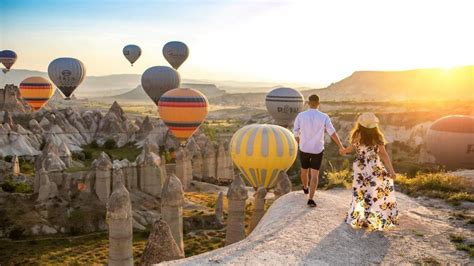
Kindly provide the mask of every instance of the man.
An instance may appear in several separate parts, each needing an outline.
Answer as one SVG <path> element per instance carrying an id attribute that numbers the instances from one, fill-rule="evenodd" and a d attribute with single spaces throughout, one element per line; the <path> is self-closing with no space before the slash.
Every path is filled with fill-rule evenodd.
<path id="1" fill-rule="evenodd" d="M 339 148 L 339 153 L 342 153 L 344 148 L 334 128 L 328 115 L 318 110 L 319 104 L 319 97 L 314 94 L 309 97 L 309 109 L 298 114 L 295 120 L 294 125 L 293 132 L 297 142 L 299 143 L 299 153 L 301 164 L 301 179 L 303 186 L 303 190 L 305 194 L 309 193 L 308 206 L 313 207 L 317 206 L 313 198 L 318 184 L 318 176 L 323 156 L 324 146 L 324 130 L 328 133 Z M 308 192 L 308 170 L 310 167 L 311 179 L 310 186 Z"/>

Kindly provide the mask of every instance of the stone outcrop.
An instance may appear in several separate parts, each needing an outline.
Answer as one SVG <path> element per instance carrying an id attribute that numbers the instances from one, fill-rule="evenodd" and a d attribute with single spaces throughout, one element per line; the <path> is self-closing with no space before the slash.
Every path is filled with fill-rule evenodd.
<path id="1" fill-rule="evenodd" d="M 126 189 L 119 177 L 118 179 L 113 192 L 108 200 L 107 209 L 107 216 L 109 232 L 109 258 L 108 265 L 133 265 L 133 249 L 132 245 L 133 237 L 133 229 L 132 225 L 133 221 L 132 212 L 132 207 L 129 193 Z"/>
<path id="2" fill-rule="evenodd" d="M 161 197 L 163 180 L 162 176 L 162 172 L 160 167 L 161 163 L 161 159 L 159 155 L 151 151 L 150 145 L 145 145 L 142 153 L 138 156 L 136 160 L 138 181 L 138 185 L 141 190 L 147 193 L 156 197 Z"/>
<path id="3" fill-rule="evenodd" d="M 161 201 L 161 207 L 162 217 L 170 227 L 173 237 L 181 253 L 184 254 L 183 231 L 183 215 L 184 193 L 180 180 L 174 175 L 170 175 L 166 180 L 164 185 L 163 190 Z"/>
<path id="4" fill-rule="evenodd" d="M 38 174 L 39 176 L 39 185 L 37 201 L 42 202 L 55 197 L 58 193 L 57 186 L 54 182 L 50 182 L 47 170 L 41 169 Z"/>
<path id="5" fill-rule="evenodd" d="M 132 163 L 126 159 L 123 159 L 120 163 L 123 170 L 124 177 L 125 183 L 127 190 L 136 189 L 138 188 L 138 181 L 137 168 L 135 163 Z"/>
<path id="6" fill-rule="evenodd" d="M 108 201 L 110 193 L 111 188 L 112 176 L 112 171 L 113 165 L 109 156 L 103 151 L 96 160 L 92 163 L 95 174 L 95 190 L 96 194 L 100 201 L 104 203 Z"/>
<path id="7" fill-rule="evenodd" d="M 95 136 L 99 143 L 103 143 L 107 140 L 112 138 L 117 142 L 117 146 L 121 147 L 133 139 L 132 137 L 135 132 L 139 130 L 131 121 L 127 119 L 123 110 L 117 102 L 114 102 L 104 118 L 100 120 L 98 130 Z"/>
<path id="8" fill-rule="evenodd" d="M 200 151 L 198 151 L 194 153 L 192 160 L 192 177 L 198 180 L 202 180 L 203 175 L 202 171 L 203 167 L 203 160 L 202 155 Z"/>
<path id="9" fill-rule="evenodd" d="M 286 172 L 282 171 L 278 174 L 274 190 L 275 200 L 282 196 L 283 195 L 288 193 L 291 192 L 292 188 L 292 185 L 290 180 Z"/>
<path id="10" fill-rule="evenodd" d="M 31 111 L 31 107 L 22 99 L 19 90 L 20 89 L 12 84 L 8 84 L 10 85 L 6 85 L 3 89 L 0 89 L 0 110 L 6 110 L 12 112 L 22 112 L 22 113 Z"/>
<path id="11" fill-rule="evenodd" d="M 250 223 L 249 230 L 249 232 L 254 231 L 252 230 L 256 227 L 263 216 L 265 212 L 265 197 L 267 193 L 267 189 L 263 187 L 259 187 L 254 195 L 254 208 Z"/>
<path id="12" fill-rule="evenodd" d="M 245 238 L 245 209 L 246 201 L 248 198 L 248 193 L 244 183 L 241 177 L 237 176 L 231 184 L 227 193 L 228 203 L 228 213 L 226 233 L 226 246 L 239 241 Z"/>
<path id="13" fill-rule="evenodd" d="M 191 182 L 193 177 L 192 174 L 192 167 L 190 155 L 190 152 L 185 149 L 186 148 L 180 147 L 177 152 L 176 155 L 176 175 L 180 180 L 183 185 L 184 190 L 187 190 L 190 185 Z"/>
<path id="14" fill-rule="evenodd" d="M 202 173 L 203 177 L 208 178 L 216 178 L 216 155 L 214 147 L 211 142 L 207 144 L 203 151 L 203 166 Z"/>
<path id="15" fill-rule="evenodd" d="M 164 261 L 169 261 L 179 259 L 184 257 L 180 249 L 175 242 L 170 229 L 169 225 L 162 219 L 158 219 L 153 225 L 151 232 L 141 258 L 141 265 L 148 265 L 157 264 Z"/>
<path id="16" fill-rule="evenodd" d="M 222 225 L 224 222 L 223 207 L 224 209 L 224 197 L 223 192 L 219 192 L 218 196 L 216 200 L 215 213 L 215 217 L 218 224 Z"/>
<path id="17" fill-rule="evenodd" d="M 232 160 L 230 156 L 230 151 L 225 147 L 228 146 L 227 142 L 220 142 L 218 148 L 217 152 L 216 165 L 216 177 L 218 181 L 222 183 L 230 182 L 234 179 L 234 174 Z"/>
<path id="18" fill-rule="evenodd" d="M 19 175 L 20 173 L 20 167 L 19 160 L 17 155 L 14 155 L 12 158 L 12 162 L 11 160 L 12 166 L 12 175 L 15 176 Z"/>

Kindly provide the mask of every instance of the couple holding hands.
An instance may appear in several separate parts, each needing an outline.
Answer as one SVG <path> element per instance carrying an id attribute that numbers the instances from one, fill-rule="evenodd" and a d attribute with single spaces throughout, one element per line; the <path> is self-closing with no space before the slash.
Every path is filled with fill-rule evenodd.
<path id="1" fill-rule="evenodd" d="M 397 224 L 398 211 L 394 191 L 394 180 L 396 175 L 385 147 L 385 138 L 378 125 L 379 119 L 372 113 L 364 113 L 359 116 L 349 137 L 349 147 L 344 147 L 337 134 L 328 115 L 318 110 L 319 104 L 319 97 L 312 94 L 309 98 L 309 109 L 298 114 L 294 123 L 293 133 L 299 145 L 299 156 L 301 163 L 301 178 L 304 193 L 309 195 L 308 206 L 317 207 L 314 196 L 318 183 L 319 171 L 323 157 L 324 145 L 324 132 L 328 133 L 339 148 L 339 153 L 343 156 L 354 151 L 352 198 L 345 222 L 356 228 L 366 227 L 370 230 L 382 230 L 390 228 Z M 308 183 L 308 173 L 311 177 Z"/>

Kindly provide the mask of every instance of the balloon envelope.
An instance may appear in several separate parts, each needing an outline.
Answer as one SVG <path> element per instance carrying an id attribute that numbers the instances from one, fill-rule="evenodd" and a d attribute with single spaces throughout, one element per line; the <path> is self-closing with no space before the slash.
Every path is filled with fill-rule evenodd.
<path id="1" fill-rule="evenodd" d="M 133 63 L 141 56 L 141 49 L 140 47 L 136 45 L 131 44 L 126 46 L 123 49 L 123 53 L 126 58 L 132 65 L 133 67 Z"/>
<path id="2" fill-rule="evenodd" d="M 445 165 L 448 169 L 467 168 L 474 168 L 474 116 L 448 116 L 439 119 L 432 124 L 427 133 L 426 141 L 428 150 L 435 158 L 437 163 Z"/>
<path id="3" fill-rule="evenodd" d="M 7 70 L 11 70 L 10 69 L 16 61 L 17 59 L 17 55 L 14 51 L 8 50 L 2 50 L 4 51 L 0 51 L 0 62 L 4 65 Z M 4 71 L 5 74 L 8 71 Z"/>
<path id="4" fill-rule="evenodd" d="M 268 188 L 273 187 L 280 171 L 286 171 L 291 167 L 297 156 L 297 144 L 291 132 L 287 129 L 277 125 L 259 124 L 252 124 L 239 129 L 233 136 L 230 143 L 231 154 L 234 163 L 240 170 L 248 182 L 256 189 L 262 186 Z"/>
<path id="5" fill-rule="evenodd" d="M 173 42 L 168 42 L 163 48 L 163 54 L 165 58 L 170 64 L 174 69 L 178 69 L 185 61 L 188 58 L 189 54 L 189 50 L 186 44 L 183 43 L 178 41 L 171 41 Z"/>
<path id="6" fill-rule="evenodd" d="M 50 63 L 48 67 L 48 74 L 53 83 L 58 87 L 65 96 L 67 100 L 76 88 L 81 84 L 84 79 L 86 74 L 86 70 L 84 64 L 80 61 L 74 58 L 57 58 Z"/>
<path id="7" fill-rule="evenodd" d="M 208 113 L 208 106 L 209 106 L 207 98 L 199 91 L 189 88 L 177 88 L 164 93 L 158 103 L 158 110 L 161 118 L 176 138 L 183 144 L 186 142 L 199 127 L 205 119 Z"/>
<path id="8" fill-rule="evenodd" d="M 21 96 L 27 103 L 29 105 L 36 111 L 42 108 L 47 102 L 51 97 L 53 95 L 54 91 L 52 84 L 46 79 L 41 77 L 30 77 L 20 82 L 20 92 Z"/>
<path id="9" fill-rule="evenodd" d="M 277 124 L 285 127 L 291 124 L 296 117 L 299 112 L 303 110 L 304 106 L 304 98 L 302 94 L 298 91 L 291 88 L 281 87 L 273 90 L 268 93 L 265 101 L 267 110 L 274 119 Z"/>
<path id="10" fill-rule="evenodd" d="M 166 92 L 172 89 L 178 88 L 180 85 L 180 77 L 179 73 L 175 70 L 169 67 L 165 66 L 156 66 L 147 69 L 142 75 L 141 82 L 142 86 L 144 90 L 153 101 L 157 105 L 161 96 Z"/>

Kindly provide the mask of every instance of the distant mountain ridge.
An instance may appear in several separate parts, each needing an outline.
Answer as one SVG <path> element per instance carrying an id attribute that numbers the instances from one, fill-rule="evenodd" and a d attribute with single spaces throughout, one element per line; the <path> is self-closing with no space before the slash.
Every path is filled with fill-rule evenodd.
<path id="1" fill-rule="evenodd" d="M 312 93 L 316 93 L 320 96 L 322 100 L 354 100 L 358 101 L 362 100 L 367 101 L 402 100 L 465 100 L 474 99 L 474 66 L 467 66 L 448 69 L 423 69 L 400 71 L 356 71 L 350 76 L 330 85 L 326 88 L 322 89 L 313 89 L 302 92 L 306 96 Z"/>

